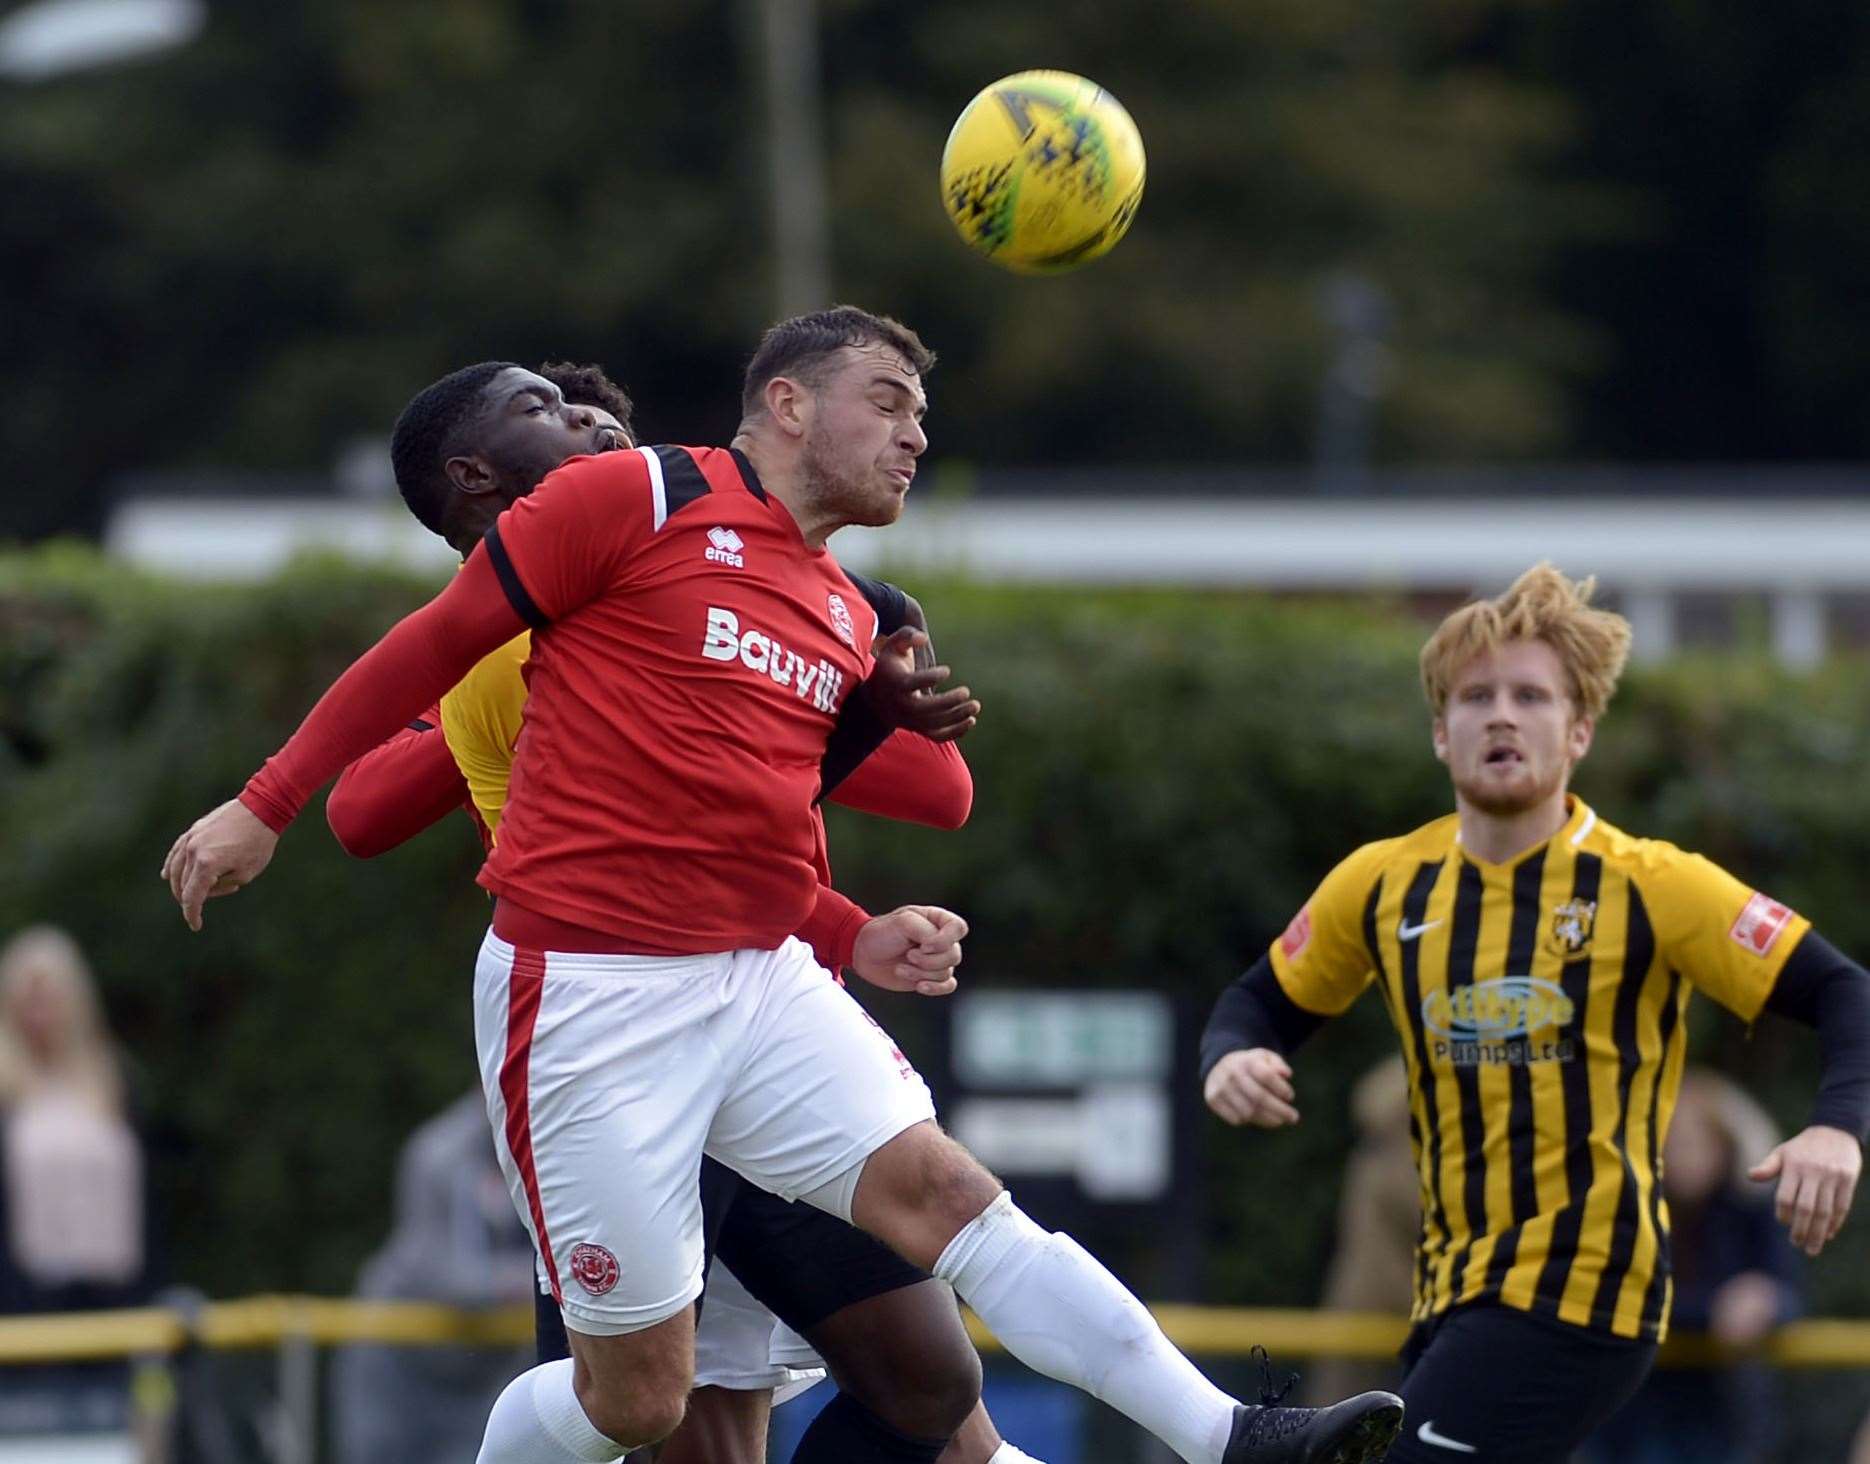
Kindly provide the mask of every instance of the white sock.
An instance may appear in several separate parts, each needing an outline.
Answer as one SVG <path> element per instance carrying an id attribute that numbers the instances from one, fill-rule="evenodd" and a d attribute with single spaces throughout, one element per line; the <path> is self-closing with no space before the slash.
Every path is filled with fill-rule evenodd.
<path id="1" fill-rule="evenodd" d="M 987 1464 L 1043 1464 L 1009 1442 L 1003 1441 L 994 1454 L 988 1459 Z"/>
<path id="2" fill-rule="evenodd" d="M 627 1451 L 594 1428 L 575 1395 L 572 1360 L 564 1359 L 533 1368 L 515 1378 L 499 1395 L 489 1417 L 476 1464 L 606 1464 L 621 1458 Z"/>
<path id="3" fill-rule="evenodd" d="M 1090 1254 L 1065 1234 L 1048 1234 L 1014 1205 L 1005 1191 L 952 1239 L 932 1271 L 948 1282 L 1012 1354 L 1038 1372 L 1081 1388 L 1121 1412 L 1168 1445 L 1188 1464 L 1219 1464 L 1232 1426 L 1235 1400 L 1211 1384 L 1168 1340 L 1146 1308 Z"/>

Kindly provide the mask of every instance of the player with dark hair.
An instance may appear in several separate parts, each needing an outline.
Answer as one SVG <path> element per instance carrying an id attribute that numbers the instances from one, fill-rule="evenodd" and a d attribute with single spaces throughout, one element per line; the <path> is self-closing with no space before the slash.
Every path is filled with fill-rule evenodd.
<path id="1" fill-rule="evenodd" d="M 546 362 L 537 369 L 540 375 L 557 386 L 568 403 L 586 406 L 609 418 L 608 423 L 602 423 L 634 441 L 634 402 L 623 387 L 610 379 L 602 367 L 594 363 L 577 363 L 562 360 Z"/>
<path id="2" fill-rule="evenodd" d="M 968 1407 L 979 1385 L 978 1358 L 946 1290 L 868 1236 L 821 1212 L 769 1196 L 709 1160 L 704 1162 L 703 1202 L 716 1238 L 699 1327 L 697 1387 L 683 1424 L 662 1448 L 662 1463 L 762 1464 L 771 1390 L 827 1357 L 842 1393 L 808 1429 L 794 1460 L 860 1461 L 900 1457 L 897 1435 L 935 1438 L 962 1428 L 942 1456 L 946 1464 L 1016 1464 L 1029 1456 L 1002 1441 L 982 1406 Z M 347 768 L 327 801 L 327 819 L 348 851 L 375 853 L 401 842 L 464 802 L 488 845 L 504 804 L 525 694 L 521 670 L 528 648 L 525 634 L 486 657 L 422 722 Z M 453 373 L 453 383 L 480 382 L 481 403 L 461 415 L 458 462 L 431 465 L 449 484 L 492 482 L 496 491 L 465 494 L 443 514 L 462 544 L 476 542 L 506 504 L 533 491 L 540 457 L 525 438 L 564 445 L 549 393 L 506 367 L 497 374 Z M 957 748 L 902 731 L 853 771 L 830 797 L 860 809 L 952 829 L 966 820 L 972 784 Z M 613 434 L 604 447 L 629 446 L 629 398 L 597 367 L 550 363 L 536 375 L 560 391 L 576 448 L 588 429 Z M 845 902 L 828 916 L 825 889 L 809 941 L 828 970 L 846 965 L 867 912 Z M 927 632 L 919 605 L 894 587 L 851 576 L 878 612 L 885 635 L 907 622 Z M 562 1320 L 548 1290 L 539 1311 L 541 1362 L 568 1355 Z M 506 413 L 510 383 L 523 382 L 532 400 Z M 431 466 L 399 453 L 412 474 Z M 776 1333 L 775 1310 L 792 1336 Z"/>
<path id="3" fill-rule="evenodd" d="M 498 897 L 476 974 L 477 1044 L 510 1185 L 540 1247 L 571 1332 L 573 1361 L 537 1367 L 508 1386 L 490 1415 L 481 1464 L 612 1459 L 674 1431 L 689 1391 L 703 1246 L 695 1167 L 706 1150 L 764 1188 L 851 1220 L 952 1286 L 1017 1358 L 1100 1397 L 1198 1464 L 1352 1464 L 1380 1457 L 1401 1423 L 1401 1400 L 1376 1392 L 1320 1411 L 1240 1404 L 1202 1377 L 1125 1287 L 1071 1239 L 1042 1230 L 974 1158 L 936 1126 L 927 1087 L 893 1044 L 791 934 L 809 915 L 818 885 L 809 817 L 835 730 L 874 666 L 875 614 L 824 547 L 839 526 L 895 521 L 926 445 L 920 344 L 898 324 L 843 307 L 774 328 L 767 341 L 778 353 L 792 333 L 813 341 L 742 399 L 755 400 L 728 449 L 638 448 L 569 462 L 501 516 L 448 587 L 350 668 L 245 790 L 178 838 L 162 871 L 192 929 L 206 899 L 257 878 L 286 826 L 318 787 L 458 681 L 478 659 L 532 625 L 527 719 L 497 844 L 480 878 Z M 960 941 L 960 921 L 913 941 L 880 984 L 932 994 L 953 989 L 917 967 Z"/>
<path id="4" fill-rule="evenodd" d="M 1638 1388 L 1666 1328 L 1670 1297 L 1667 1214 L 1658 1185 L 1659 1156 L 1684 1070 L 1689 994 L 1698 989 L 1749 1023 L 1767 1009 L 1817 1027 L 1825 1062 L 1811 1126 L 1761 1159 L 1751 1177 L 1779 1181 L 1778 1210 L 1795 1243 L 1816 1256 L 1850 1210 L 1870 1114 L 1870 976 L 1815 934 L 1805 919 L 1700 857 L 1611 828 L 1567 789 L 1617 685 L 1631 638 L 1626 620 L 1588 605 L 1593 586 L 1540 564 L 1497 599 L 1470 604 L 1444 620 L 1420 656 L 1436 754 L 1450 772 L 1456 812 L 1405 836 L 1363 846 L 1333 870 L 1267 955 L 1220 996 L 1201 1044 L 1206 1103 L 1227 1122 L 1274 1128 L 1297 1121 L 1288 1054 L 1374 983 L 1397 1030 L 1407 1066 L 1423 1214 L 1404 1390 L 1412 1427 L 1390 1457 L 1422 1464 L 1463 1457 L 1507 1464 L 1558 1464 Z"/>
<path id="5" fill-rule="evenodd" d="M 814 390 L 821 389 L 845 350 L 856 347 L 877 348 L 894 354 L 918 379 L 929 375 L 937 358 L 912 330 L 886 317 L 879 317 L 849 306 L 841 306 L 781 321 L 766 331 L 744 375 L 741 407 L 743 422 L 760 417 L 765 409 L 763 394 L 766 384 L 781 376 L 793 379 Z"/>
<path id="6" fill-rule="evenodd" d="M 401 412 L 393 430 L 390 449 L 396 483 L 416 519 L 466 556 L 493 516 L 482 511 L 487 502 L 503 503 L 501 488 L 462 446 L 472 440 L 534 483 L 569 456 L 605 451 L 630 442 L 631 401 L 595 366 L 546 368 L 573 374 L 568 386 L 512 362 L 486 361 L 453 372 L 420 391 Z M 533 430 L 543 422 L 555 429 L 544 434 Z"/>

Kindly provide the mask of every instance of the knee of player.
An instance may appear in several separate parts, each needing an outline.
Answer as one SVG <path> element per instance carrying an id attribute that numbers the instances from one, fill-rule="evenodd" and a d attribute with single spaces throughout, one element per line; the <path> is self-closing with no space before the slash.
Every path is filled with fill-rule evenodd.
<path id="1" fill-rule="evenodd" d="M 942 1216 L 956 1231 L 974 1220 L 999 1193 L 1003 1187 L 970 1153 L 944 1134 L 931 1146 L 922 1171 L 921 1202 L 923 1210 Z"/>
<path id="2" fill-rule="evenodd" d="M 918 1354 L 916 1370 L 896 1372 L 889 1376 L 859 1379 L 840 1376 L 838 1382 L 862 1406 L 893 1431 L 917 1439 L 947 1439 L 957 1432 L 979 1402 L 981 1371 L 978 1355 L 969 1346 L 964 1357 Z"/>
<path id="3" fill-rule="evenodd" d="M 645 1376 L 626 1383 L 597 1380 L 587 1376 L 579 1380 L 578 1399 L 593 1427 L 617 1444 L 633 1449 L 659 1443 L 675 1432 L 683 1420 L 688 1394 L 687 1383 Z"/>
<path id="4" fill-rule="evenodd" d="M 926 1370 L 916 1386 L 913 1415 L 897 1425 L 898 1431 L 919 1438 L 948 1438 L 958 1431 L 979 1402 L 982 1380 L 982 1370 L 979 1356 L 971 1344 L 961 1349 L 944 1349 L 924 1360 Z"/>

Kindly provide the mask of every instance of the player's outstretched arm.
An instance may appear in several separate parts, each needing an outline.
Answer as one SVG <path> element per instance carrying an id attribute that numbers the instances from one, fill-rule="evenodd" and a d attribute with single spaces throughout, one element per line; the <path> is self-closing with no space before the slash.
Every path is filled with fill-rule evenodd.
<path id="1" fill-rule="evenodd" d="M 1776 1212 L 1794 1244 L 1813 1257 L 1838 1233 L 1848 1215 L 1862 1167 L 1862 1143 L 1870 1128 L 1870 974 L 1813 931 L 1806 934 L 1787 960 L 1766 1003 L 1766 1008 L 1817 1029 L 1822 1058 L 1819 1088 L 1808 1127 L 1769 1153 L 1749 1173 L 1759 1182 L 1777 1181 Z"/>
<path id="2" fill-rule="evenodd" d="M 960 963 L 967 924 L 958 914 L 933 906 L 904 906 L 868 921 L 857 933 L 849 966 L 868 982 L 881 988 L 930 996 L 949 996 L 957 987 L 954 970 Z"/>
<path id="3" fill-rule="evenodd" d="M 191 929 L 199 929 L 205 899 L 234 892 L 263 871 L 277 838 L 315 792 L 351 762 L 379 744 L 434 702 L 486 653 L 510 639 L 527 624 L 509 601 L 482 545 L 437 598 L 404 619 L 333 684 L 287 743 L 249 782 L 236 802 L 216 809 L 180 836 L 161 869 Z"/>

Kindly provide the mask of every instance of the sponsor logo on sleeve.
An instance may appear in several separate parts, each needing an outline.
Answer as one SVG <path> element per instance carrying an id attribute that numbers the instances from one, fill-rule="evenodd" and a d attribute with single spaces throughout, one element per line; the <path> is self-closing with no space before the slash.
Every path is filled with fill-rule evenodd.
<path id="1" fill-rule="evenodd" d="M 1768 955 L 1794 917 L 1794 912 L 1788 907 L 1756 891 L 1740 912 L 1729 932 L 1730 938 L 1754 955 L 1764 957 Z"/>
<path id="2" fill-rule="evenodd" d="M 1288 961 L 1296 961 L 1309 945 L 1312 934 L 1312 921 L 1308 903 L 1293 918 L 1279 940 L 1280 947 Z"/>

